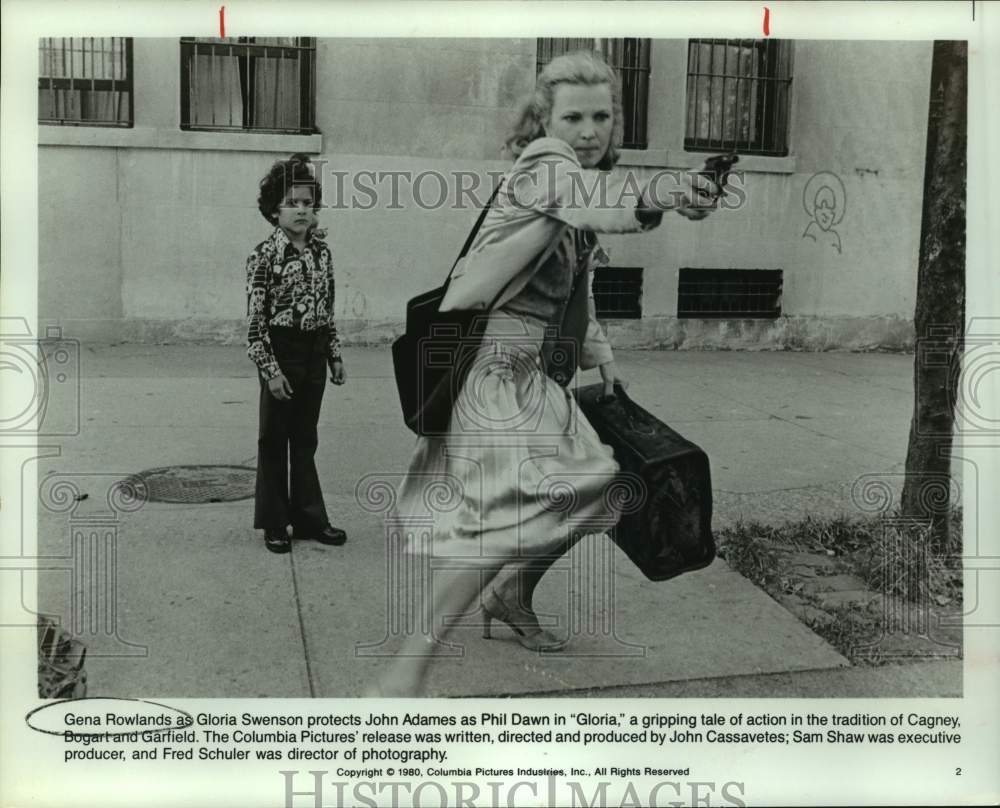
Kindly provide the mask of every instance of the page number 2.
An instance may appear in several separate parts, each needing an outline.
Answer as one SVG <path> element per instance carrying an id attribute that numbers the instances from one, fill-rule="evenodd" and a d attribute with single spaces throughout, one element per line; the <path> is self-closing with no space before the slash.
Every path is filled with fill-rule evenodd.
<path id="1" fill-rule="evenodd" d="M 961 767 L 956 767 L 955 770 L 955 774 L 956 776 L 960 776 L 962 775 L 962 771 Z"/>

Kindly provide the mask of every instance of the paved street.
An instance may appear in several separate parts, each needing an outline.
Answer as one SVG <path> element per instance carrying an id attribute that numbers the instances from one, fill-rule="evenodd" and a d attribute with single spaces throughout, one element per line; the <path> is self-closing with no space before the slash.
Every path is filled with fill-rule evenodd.
<path id="1" fill-rule="evenodd" d="M 394 478 L 404 471 L 414 439 L 401 423 L 387 348 L 347 348 L 348 385 L 329 389 L 320 423 L 319 469 L 331 518 L 351 536 L 342 548 L 299 542 L 288 556 L 272 555 L 251 527 L 252 501 L 193 504 L 148 503 L 96 529 L 109 509 L 104 495 L 113 481 L 148 468 L 199 464 L 253 466 L 256 448 L 257 383 L 241 346 L 84 346 L 81 357 L 78 436 L 51 439 L 47 456 L 35 462 L 39 481 L 69 478 L 87 498 L 39 513 L 39 551 L 85 570 L 74 578 L 63 569 L 41 574 L 41 610 L 78 620 L 88 647 L 89 695 L 219 697 L 333 697 L 362 695 L 408 627 L 399 617 L 400 570 L 387 551 L 382 516 L 355 491 L 366 474 Z M 518 646 L 507 628 L 496 627 L 493 641 L 482 640 L 474 613 L 453 631 L 428 687 L 432 695 L 508 695 L 580 693 L 586 695 L 954 695 L 961 692 L 961 663 L 920 663 L 927 671 L 915 677 L 910 666 L 890 666 L 874 671 L 844 671 L 847 661 L 777 603 L 718 560 L 705 570 L 662 583 L 648 582 L 610 542 L 595 537 L 587 540 L 542 583 L 536 607 L 553 632 L 570 638 L 565 654 L 536 655 Z M 851 487 L 863 475 L 884 474 L 892 489 L 900 484 L 911 410 L 912 356 L 882 354 L 621 351 L 617 357 L 636 400 L 707 451 L 712 462 L 716 529 L 743 517 L 769 521 L 856 512 Z M 114 537 L 115 556 L 98 562 L 70 540 L 73 530 Z M 47 419 L 73 419 L 75 396 L 55 389 Z M 88 563 L 102 583 L 105 600 L 94 607 L 72 597 L 86 592 Z M 117 637 L 96 624 L 97 612 L 117 626 Z M 116 571 L 106 582 L 97 566 Z"/>

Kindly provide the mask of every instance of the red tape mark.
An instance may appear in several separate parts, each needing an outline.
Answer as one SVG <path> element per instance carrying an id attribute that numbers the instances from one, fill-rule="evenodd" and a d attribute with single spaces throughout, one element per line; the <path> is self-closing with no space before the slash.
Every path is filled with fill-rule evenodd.
<path id="1" fill-rule="evenodd" d="M 770 11 L 768 7 L 764 7 L 763 32 L 765 36 L 770 36 Z"/>
<path id="2" fill-rule="evenodd" d="M 220 37 L 225 38 L 225 6 L 221 6 L 219 10 L 219 21 Z M 766 21 L 765 23 L 765 34 L 766 32 Z"/>

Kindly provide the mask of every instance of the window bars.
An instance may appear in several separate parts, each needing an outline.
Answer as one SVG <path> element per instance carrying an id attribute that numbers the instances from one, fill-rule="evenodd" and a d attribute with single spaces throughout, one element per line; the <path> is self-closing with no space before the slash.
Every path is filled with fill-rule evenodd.
<path id="1" fill-rule="evenodd" d="M 787 40 L 754 40 L 690 39 L 688 46 L 687 100 L 685 149 L 689 151 L 736 151 L 742 154 L 784 156 L 788 155 L 788 135 L 792 65 L 792 43 Z"/>
<path id="2" fill-rule="evenodd" d="M 592 287 L 597 317 L 601 319 L 639 319 L 643 316 L 641 304 L 643 284 L 643 269 L 638 267 L 596 267 Z"/>
<path id="3" fill-rule="evenodd" d="M 624 121 L 623 148 L 647 149 L 647 117 L 650 64 L 650 40 L 630 38 L 620 39 L 598 38 L 549 38 L 536 40 L 536 74 L 555 56 L 577 50 L 598 51 L 609 65 L 616 71 L 621 81 L 623 115 Z"/>
<path id="4" fill-rule="evenodd" d="M 39 42 L 39 123 L 57 125 L 131 127 L 133 123 L 132 39 L 119 37 L 89 38 L 42 38 Z"/>
<path id="5" fill-rule="evenodd" d="M 307 37 L 275 37 L 203 38 L 183 37 L 181 43 L 181 129 L 197 130 L 306 134 L 315 132 L 315 39 Z"/>
<path id="6" fill-rule="evenodd" d="M 730 318 L 757 319 L 776 318 L 781 315 L 782 270 L 752 269 L 722 269 L 680 268 L 677 317 L 682 318 Z"/>

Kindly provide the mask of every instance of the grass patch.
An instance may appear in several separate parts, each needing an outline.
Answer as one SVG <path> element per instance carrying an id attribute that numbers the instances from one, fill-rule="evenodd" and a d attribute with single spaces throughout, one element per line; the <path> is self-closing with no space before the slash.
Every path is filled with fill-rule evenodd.
<path id="1" fill-rule="evenodd" d="M 807 620 L 807 626 L 833 646 L 853 664 L 881 665 L 887 661 L 877 643 L 883 637 L 883 616 L 880 610 L 871 606 L 865 607 L 840 606 L 830 612 L 830 618 L 826 620 Z"/>
<path id="2" fill-rule="evenodd" d="M 768 590 L 778 582 L 779 556 L 776 546 L 780 530 L 752 522 L 745 525 L 741 522 L 736 527 L 731 538 L 726 531 L 719 533 L 718 552 L 732 568 L 757 585 Z"/>
<path id="3" fill-rule="evenodd" d="M 885 601 L 854 599 L 841 603 L 815 585 L 829 575 L 849 575 L 861 583 L 839 582 L 840 589 L 866 589 L 897 602 L 908 602 L 922 607 L 954 609 L 962 605 L 962 514 L 958 508 L 951 515 L 949 547 L 941 548 L 934 542 L 930 525 L 898 518 L 866 517 L 806 518 L 776 526 L 742 521 L 717 533 L 718 552 L 733 569 L 783 603 L 853 663 L 877 665 L 887 661 L 880 645 L 884 638 L 901 629 L 887 624 L 890 619 Z"/>
<path id="4" fill-rule="evenodd" d="M 864 581 L 869 589 L 920 604 L 931 603 L 942 606 L 962 601 L 962 575 L 960 551 L 942 553 L 933 546 L 930 525 L 917 523 L 885 525 L 879 538 L 869 546 L 853 554 L 850 560 L 851 571 Z"/>
<path id="5" fill-rule="evenodd" d="M 960 508 L 951 514 L 951 539 L 948 548 L 939 548 L 932 542 L 929 525 L 895 518 L 842 516 L 824 519 L 810 517 L 776 526 L 744 521 L 718 532 L 718 551 L 731 567 L 761 587 L 769 590 L 783 580 L 781 557 L 788 552 L 809 552 L 833 559 L 839 572 L 855 575 L 872 591 L 918 603 L 932 602 L 938 605 L 962 601 L 961 561 L 962 519 Z"/>

